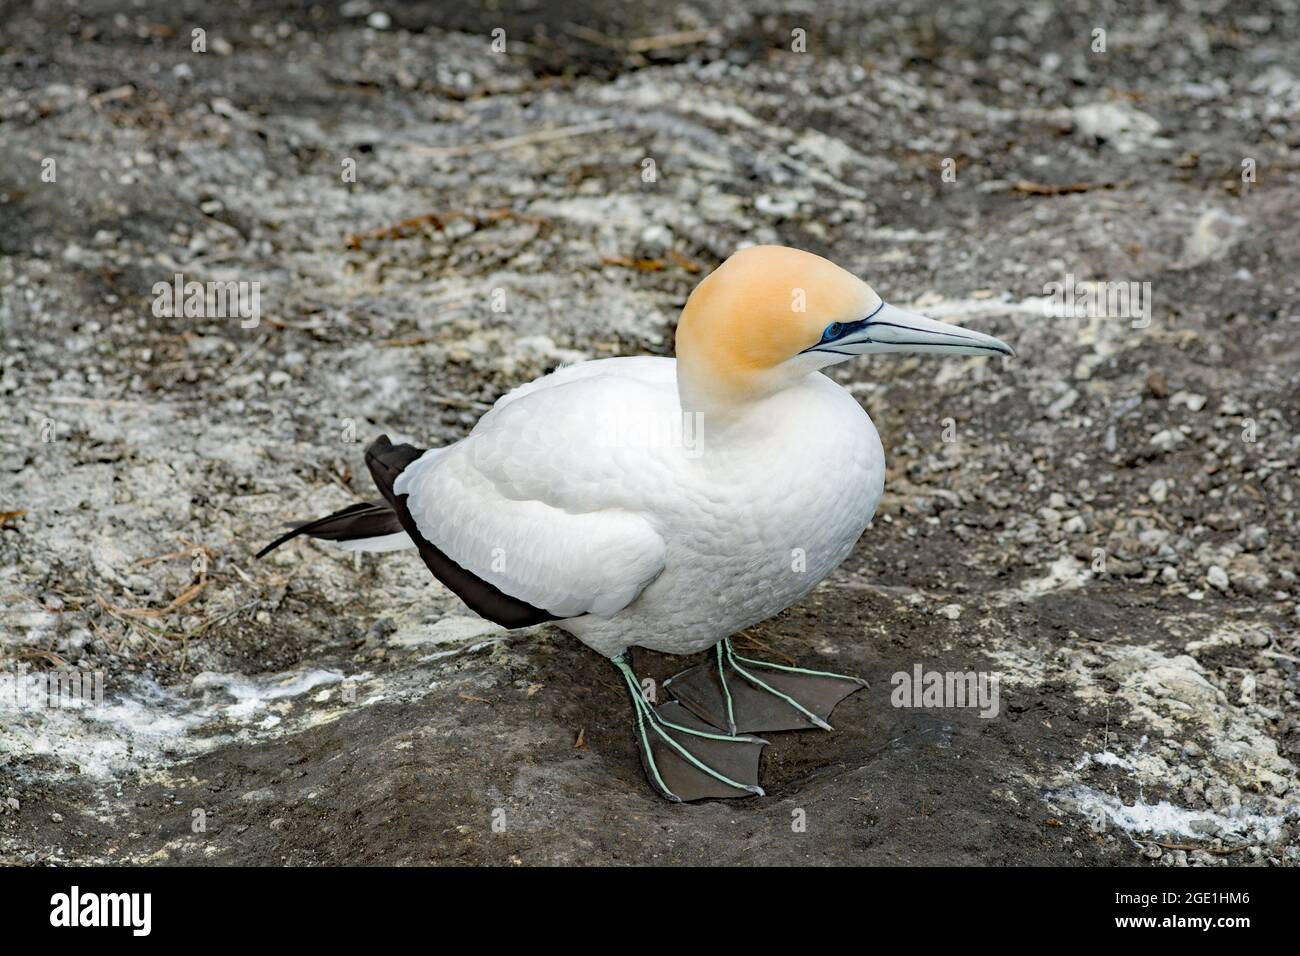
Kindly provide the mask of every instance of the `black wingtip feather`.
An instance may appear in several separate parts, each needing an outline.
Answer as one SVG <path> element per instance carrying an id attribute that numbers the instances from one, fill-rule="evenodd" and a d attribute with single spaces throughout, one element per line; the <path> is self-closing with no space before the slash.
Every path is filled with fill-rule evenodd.
<path id="1" fill-rule="evenodd" d="M 385 503 L 359 502 L 324 517 L 300 524 L 270 543 L 255 555 L 256 559 L 260 559 L 279 546 L 296 537 L 303 535 L 329 540 L 343 541 L 380 536 L 399 532 L 403 530 L 401 523 L 391 508 Z"/>

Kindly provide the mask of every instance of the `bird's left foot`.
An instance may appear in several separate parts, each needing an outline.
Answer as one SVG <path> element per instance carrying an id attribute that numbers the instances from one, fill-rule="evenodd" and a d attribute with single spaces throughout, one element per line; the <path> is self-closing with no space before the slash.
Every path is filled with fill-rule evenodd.
<path id="1" fill-rule="evenodd" d="M 835 706 L 843 699 L 867 685 L 861 678 L 754 660 L 737 654 L 728 637 L 715 646 L 715 660 L 689 669 L 665 681 L 665 688 L 690 711 L 713 726 L 732 734 L 818 728 L 830 730 L 829 718 Z"/>

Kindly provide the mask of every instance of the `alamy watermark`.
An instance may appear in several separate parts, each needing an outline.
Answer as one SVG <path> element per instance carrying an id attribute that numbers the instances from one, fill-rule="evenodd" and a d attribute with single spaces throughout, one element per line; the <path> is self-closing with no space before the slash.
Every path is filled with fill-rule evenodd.
<path id="1" fill-rule="evenodd" d="M 31 711 L 49 709 L 82 709 L 90 706 L 99 707 L 103 704 L 105 671 L 100 670 L 92 671 L 73 668 L 29 671 L 26 665 L 20 665 L 15 672 L 0 672 L 0 707 L 22 711 Z"/>
<path id="2" fill-rule="evenodd" d="M 594 437 L 598 447 L 628 449 L 680 448 L 683 456 L 689 459 L 699 458 L 703 454 L 704 432 L 704 413 L 696 411 L 684 411 L 678 416 L 657 417 L 650 419 L 621 416 L 610 410 L 596 411 L 594 426 Z"/>
<path id="3" fill-rule="evenodd" d="M 123 927 L 131 929 L 133 935 L 138 937 L 151 935 L 152 894 L 147 892 L 114 893 L 104 892 L 81 892 L 78 885 L 72 885 L 68 893 L 56 893 L 50 897 L 51 910 L 49 921 L 51 926 L 68 928 L 85 927 Z"/>
<path id="4" fill-rule="evenodd" d="M 891 702 L 895 708 L 978 708 L 980 718 L 995 718 L 999 712 L 999 678 L 986 672 L 953 672 L 927 671 L 918 662 L 910 673 L 902 671 L 894 673 L 891 678 L 892 685 Z"/>
<path id="5" fill-rule="evenodd" d="M 171 282 L 159 281 L 151 288 L 155 297 L 152 309 L 154 317 L 240 318 L 242 328 L 249 329 L 256 328 L 260 322 L 260 282 L 231 280 L 200 282 L 196 280 L 186 281 L 182 273 L 176 273 Z"/>
<path id="6" fill-rule="evenodd" d="M 1071 318 L 1118 318 L 1131 320 L 1131 328 L 1144 329 L 1150 325 L 1152 313 L 1151 281 L 1077 281 L 1073 273 L 1067 273 L 1063 282 L 1049 282 L 1044 285 L 1044 313 L 1049 316 Z"/>

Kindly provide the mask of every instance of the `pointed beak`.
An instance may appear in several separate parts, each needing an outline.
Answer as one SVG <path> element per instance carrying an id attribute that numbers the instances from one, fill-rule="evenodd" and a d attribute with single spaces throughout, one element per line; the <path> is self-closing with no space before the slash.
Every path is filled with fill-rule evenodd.
<path id="1" fill-rule="evenodd" d="M 997 338 L 939 321 L 883 303 L 877 310 L 863 320 L 842 325 L 838 334 L 817 344 L 813 349 L 847 355 L 899 352 L 956 354 L 965 355 L 1014 355 L 1013 349 Z"/>

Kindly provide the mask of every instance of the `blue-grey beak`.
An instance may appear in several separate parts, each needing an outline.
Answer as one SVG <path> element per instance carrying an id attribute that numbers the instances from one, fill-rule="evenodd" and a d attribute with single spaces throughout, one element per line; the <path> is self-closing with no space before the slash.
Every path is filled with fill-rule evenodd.
<path id="1" fill-rule="evenodd" d="M 994 337 L 935 320 L 883 303 L 864 319 L 847 323 L 835 323 L 827 328 L 821 341 L 804 351 L 819 351 L 848 356 L 853 355 L 895 352 L 934 353 L 972 355 L 1015 355 L 1011 347 Z"/>

